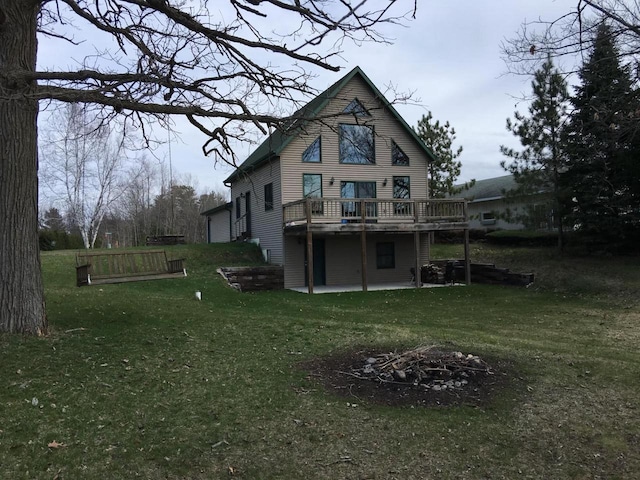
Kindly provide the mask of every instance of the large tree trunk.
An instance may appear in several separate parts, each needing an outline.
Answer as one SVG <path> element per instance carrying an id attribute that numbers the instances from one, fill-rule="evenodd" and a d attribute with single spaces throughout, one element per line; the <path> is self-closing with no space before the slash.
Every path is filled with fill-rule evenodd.
<path id="1" fill-rule="evenodd" d="M 37 208 L 38 191 L 37 178 L 37 127 L 38 105 L 36 101 L 29 99 L 29 93 L 35 85 L 17 81 L 10 76 L 15 70 L 27 71 L 35 69 L 37 44 L 36 33 L 38 2 L 31 0 L 0 0 L 0 332 L 6 332 L 45 335 L 48 327 L 45 310 L 43 284 L 41 274 L 38 235 Z"/>

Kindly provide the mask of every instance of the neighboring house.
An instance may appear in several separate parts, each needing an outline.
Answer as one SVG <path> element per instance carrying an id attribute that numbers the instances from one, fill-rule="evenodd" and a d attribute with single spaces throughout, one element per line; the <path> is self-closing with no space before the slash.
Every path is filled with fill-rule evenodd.
<path id="1" fill-rule="evenodd" d="M 295 114 L 295 121 L 286 133 L 276 131 L 265 140 L 225 182 L 230 187 L 233 206 L 230 236 L 232 240 L 250 239 L 259 243 L 268 261 L 284 266 L 285 288 L 306 287 L 312 292 L 314 285 L 332 285 L 361 284 L 366 291 L 368 283 L 407 282 L 411 280 L 410 269 L 429 262 L 428 232 L 436 230 L 468 230 L 464 199 L 428 200 L 427 166 L 433 154 L 361 70 L 357 67 Z M 229 213 L 223 210 L 208 214 L 208 221 L 216 224 Z"/>
<path id="2" fill-rule="evenodd" d="M 229 202 L 203 212 L 200 214 L 206 216 L 206 239 L 207 243 L 221 243 L 230 242 L 232 238 L 231 234 L 233 222 L 232 220 L 233 202 Z"/>
<path id="3" fill-rule="evenodd" d="M 504 229 L 511 230 L 530 228 L 531 229 L 552 229 L 552 214 L 549 209 L 550 194 L 546 192 L 525 196 L 509 198 L 506 193 L 517 188 L 517 185 L 512 174 L 503 176 L 476 181 L 470 188 L 462 190 L 457 196 L 463 197 L 468 203 L 469 227 L 473 229 L 492 230 Z M 524 221 L 523 216 L 528 218 Z"/>

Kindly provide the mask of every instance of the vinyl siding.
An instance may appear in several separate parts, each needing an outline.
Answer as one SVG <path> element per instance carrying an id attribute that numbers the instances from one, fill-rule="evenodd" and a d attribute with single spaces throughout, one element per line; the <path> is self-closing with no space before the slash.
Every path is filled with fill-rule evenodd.
<path id="1" fill-rule="evenodd" d="M 414 234 L 381 235 L 367 234 L 367 283 L 403 282 L 411 280 L 410 269 L 415 266 Z M 362 280 L 361 271 L 361 235 L 317 237 L 325 239 L 325 257 L 326 281 L 327 285 L 334 285 L 361 284 Z M 305 285 L 304 270 L 304 254 L 306 246 L 306 238 L 289 236 L 285 240 L 285 288 L 301 287 Z M 377 269 L 376 246 L 377 242 L 393 242 L 395 246 L 395 269 Z M 429 251 L 427 234 L 421 234 L 421 264 L 427 263 Z"/>
<path id="2" fill-rule="evenodd" d="M 516 230 L 525 228 L 524 224 L 516 222 L 509 222 L 501 218 L 496 218 L 495 224 L 482 224 L 480 215 L 484 212 L 493 212 L 498 216 L 506 213 L 507 209 L 511 210 L 512 215 L 522 214 L 526 214 L 527 208 L 538 204 L 543 205 L 549 205 L 550 201 L 550 196 L 547 194 L 539 194 L 537 195 L 531 195 L 518 200 L 509 200 L 501 199 L 473 202 L 468 202 L 469 222 L 469 227 L 473 229 L 496 230 L 494 229 Z M 546 225 L 547 229 L 551 228 L 551 225 Z M 542 225 L 537 228 L 546 228 Z M 547 209 L 551 209 L 550 205 Z"/>
<path id="3" fill-rule="evenodd" d="M 272 264 L 280 265 L 284 263 L 282 224 L 282 211 L 280 171 L 280 164 L 279 160 L 273 160 L 251 173 L 249 178 L 242 176 L 232 184 L 231 195 L 234 204 L 232 218 L 235 223 L 236 198 L 250 191 L 251 209 L 251 238 L 259 240 L 260 247 L 270 251 L 270 260 Z M 273 183 L 273 210 L 264 211 L 264 185 Z M 241 215 L 246 213 L 244 199 L 241 199 L 242 206 Z"/>
<path id="4" fill-rule="evenodd" d="M 319 115 L 326 118 L 323 123 L 310 125 L 282 151 L 280 159 L 282 164 L 282 202 L 286 203 L 301 199 L 303 194 L 302 183 L 303 173 L 322 174 L 323 197 L 340 198 L 340 181 L 376 181 L 377 198 L 393 198 L 393 176 L 410 176 L 411 199 L 427 199 L 427 156 L 401 124 L 374 98 L 372 93 L 363 81 L 356 76 L 327 106 Z M 343 164 L 339 163 L 339 146 L 338 127 L 339 123 L 374 125 L 375 151 L 376 165 L 363 165 Z M 352 115 L 339 115 L 354 98 L 358 98 L 371 113 L 371 117 L 359 117 L 357 123 Z M 302 162 L 302 152 L 320 135 L 321 137 L 321 163 L 312 163 Z M 391 164 L 391 149 L 393 139 L 408 156 L 410 160 L 410 166 L 396 166 Z M 336 180 L 331 186 L 329 181 L 332 177 Z M 382 186 L 386 177 L 388 185 Z"/>

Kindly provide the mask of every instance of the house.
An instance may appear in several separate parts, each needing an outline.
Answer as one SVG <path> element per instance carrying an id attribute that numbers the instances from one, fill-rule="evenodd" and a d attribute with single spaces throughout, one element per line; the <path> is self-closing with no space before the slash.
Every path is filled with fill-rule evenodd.
<path id="1" fill-rule="evenodd" d="M 231 233 L 233 225 L 232 215 L 233 209 L 233 202 L 229 202 L 205 211 L 200 214 L 206 216 L 206 243 L 224 243 L 229 242 L 233 239 Z"/>
<path id="2" fill-rule="evenodd" d="M 434 156 L 360 68 L 356 67 L 295 114 L 294 121 L 286 132 L 275 131 L 226 179 L 225 184 L 231 187 L 232 213 L 231 240 L 251 240 L 259 243 L 267 260 L 284 268 L 285 288 L 307 287 L 312 294 L 314 286 L 360 284 L 365 291 L 369 283 L 410 282 L 411 272 L 429 261 L 428 233 L 437 230 L 464 230 L 469 235 L 465 201 L 461 199 L 428 200 L 427 165 Z M 223 209 L 207 214 L 209 224 L 225 223 L 228 212 Z M 415 285 L 421 285 L 418 274 Z"/>
<path id="3" fill-rule="evenodd" d="M 553 216 L 549 206 L 551 200 L 549 191 L 541 191 L 535 194 L 516 196 L 509 196 L 508 192 L 517 188 L 517 184 L 512 174 L 477 181 L 468 188 L 462 190 L 458 195 L 467 200 L 468 204 L 469 225 L 470 229 L 493 230 L 503 229 L 507 230 L 530 229 L 536 230 L 553 228 Z"/>

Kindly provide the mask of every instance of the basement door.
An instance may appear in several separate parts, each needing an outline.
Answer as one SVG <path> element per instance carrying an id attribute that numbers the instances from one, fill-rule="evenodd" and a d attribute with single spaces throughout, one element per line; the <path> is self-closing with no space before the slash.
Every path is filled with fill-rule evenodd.
<path id="1" fill-rule="evenodd" d="M 313 278 L 314 286 L 319 286 L 326 285 L 326 271 L 325 248 L 325 239 L 313 239 Z M 306 245 L 305 244 L 304 269 L 305 286 L 308 286 L 308 261 Z"/>

